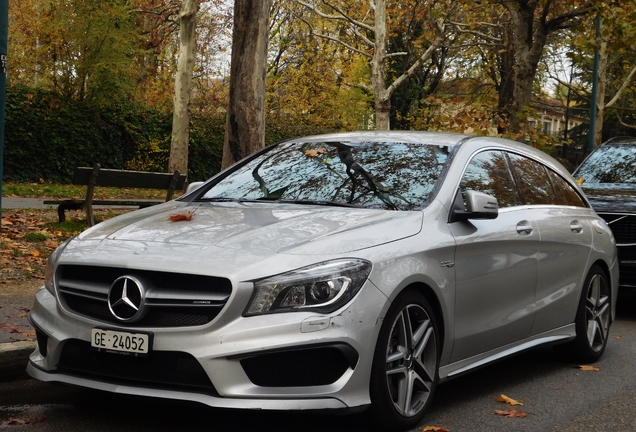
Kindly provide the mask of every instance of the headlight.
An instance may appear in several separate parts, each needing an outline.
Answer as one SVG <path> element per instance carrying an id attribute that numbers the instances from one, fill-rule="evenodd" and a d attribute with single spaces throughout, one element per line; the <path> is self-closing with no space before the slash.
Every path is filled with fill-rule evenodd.
<path id="1" fill-rule="evenodd" d="M 55 249 L 48 257 L 47 262 L 44 283 L 45 287 L 51 294 L 55 296 L 54 280 L 54 275 L 55 265 L 62 253 L 65 248 L 68 244 L 74 237 L 68 239 Z"/>
<path id="2" fill-rule="evenodd" d="M 349 301 L 359 290 L 367 279 L 372 267 L 371 263 L 365 260 L 357 259 L 341 259 L 317 264 L 275 276 L 255 281 L 255 292 L 245 313 L 246 316 L 279 312 L 306 311 L 312 310 L 327 313 L 334 311 Z"/>

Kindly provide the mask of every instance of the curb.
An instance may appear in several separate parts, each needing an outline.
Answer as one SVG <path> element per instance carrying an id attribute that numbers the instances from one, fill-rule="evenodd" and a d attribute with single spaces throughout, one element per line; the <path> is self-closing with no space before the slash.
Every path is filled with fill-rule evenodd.
<path id="1" fill-rule="evenodd" d="M 29 356 L 34 350 L 36 346 L 36 342 L 24 341 L 17 342 L 0 343 L 0 382 L 7 381 L 26 375 L 26 369 L 28 362 Z"/>

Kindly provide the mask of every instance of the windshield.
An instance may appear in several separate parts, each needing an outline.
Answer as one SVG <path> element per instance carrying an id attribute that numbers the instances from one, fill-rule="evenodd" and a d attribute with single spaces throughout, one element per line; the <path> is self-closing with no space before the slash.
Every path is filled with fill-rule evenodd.
<path id="1" fill-rule="evenodd" d="M 575 175 L 577 178 L 582 177 L 585 184 L 594 183 L 636 183 L 636 145 L 621 145 L 613 146 L 609 145 L 600 147 L 590 155 L 590 156 L 578 169 Z"/>
<path id="2" fill-rule="evenodd" d="M 399 210 L 409 210 L 423 207 L 434 189 L 448 155 L 449 147 L 396 142 L 392 143 L 366 142 L 294 142 L 281 144 L 251 160 L 214 184 L 199 200 L 278 200 L 284 202 L 313 203 L 332 205 L 349 205 L 371 208 Z"/>

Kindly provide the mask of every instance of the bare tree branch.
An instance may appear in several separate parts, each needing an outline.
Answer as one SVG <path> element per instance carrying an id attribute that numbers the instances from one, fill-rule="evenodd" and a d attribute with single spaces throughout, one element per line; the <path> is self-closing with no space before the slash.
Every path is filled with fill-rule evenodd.
<path id="1" fill-rule="evenodd" d="M 619 121 L 622 126 L 632 129 L 636 129 L 636 125 L 633 125 L 625 123 L 622 118 L 619 111 L 616 111 L 616 114 Z"/>
<path id="2" fill-rule="evenodd" d="M 420 57 L 412 64 L 410 68 L 394 81 L 387 89 L 388 94 L 392 94 L 394 90 L 398 87 L 418 70 L 423 63 L 429 58 L 430 58 L 433 52 L 442 45 L 443 41 L 443 37 L 439 35 L 436 39 Z"/>
<path id="3" fill-rule="evenodd" d="M 455 26 L 457 31 L 464 34 L 471 34 L 493 42 L 502 43 L 502 38 L 494 36 L 481 32 L 474 30 L 466 30 L 461 27 L 468 27 L 468 24 L 454 22 L 450 22 L 449 24 Z"/>
<path id="4" fill-rule="evenodd" d="M 628 76 L 623 82 L 621 86 L 612 99 L 612 100 L 605 105 L 605 108 L 608 108 L 614 105 L 618 100 L 627 87 L 630 85 L 636 72 L 636 65 L 630 72 Z"/>
<path id="5" fill-rule="evenodd" d="M 338 43 L 351 50 L 367 57 L 372 58 L 372 54 L 370 54 L 351 45 L 335 37 L 315 32 L 312 25 L 302 17 L 298 18 L 303 22 L 309 27 L 311 35 L 313 35 L 325 39 Z"/>
<path id="6" fill-rule="evenodd" d="M 373 27 L 353 19 L 341 10 L 335 6 L 330 4 L 325 1 L 324 3 L 339 13 L 341 15 L 330 15 L 323 12 L 316 8 L 314 4 L 310 4 L 305 2 L 301 0 L 295 0 L 300 4 L 307 8 L 312 10 L 321 17 L 327 19 L 331 19 L 335 20 L 346 21 L 354 25 L 365 29 L 369 31 L 374 31 Z"/>

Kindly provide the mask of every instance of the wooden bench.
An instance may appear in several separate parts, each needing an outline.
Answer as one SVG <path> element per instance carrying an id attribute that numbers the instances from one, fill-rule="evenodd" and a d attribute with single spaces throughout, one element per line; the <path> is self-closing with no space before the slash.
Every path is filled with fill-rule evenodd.
<path id="1" fill-rule="evenodd" d="M 85 199 L 45 200 L 44 204 L 58 205 L 58 217 L 60 222 L 65 221 L 65 210 L 86 209 L 88 226 L 95 225 L 92 205 L 125 206 L 132 206 L 142 208 L 147 207 L 171 200 L 175 190 L 182 190 L 185 184 L 186 176 L 176 171 L 172 173 L 162 173 L 108 169 L 104 169 L 97 163 L 93 168 L 87 167 L 77 167 L 74 173 L 72 184 L 87 186 Z M 165 201 L 149 199 L 127 199 L 97 200 L 93 199 L 95 185 L 96 186 L 128 188 L 147 188 L 167 190 Z"/>

